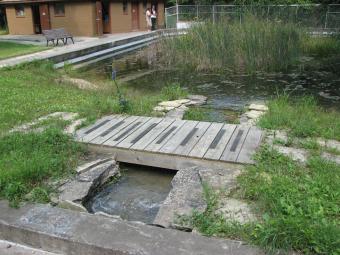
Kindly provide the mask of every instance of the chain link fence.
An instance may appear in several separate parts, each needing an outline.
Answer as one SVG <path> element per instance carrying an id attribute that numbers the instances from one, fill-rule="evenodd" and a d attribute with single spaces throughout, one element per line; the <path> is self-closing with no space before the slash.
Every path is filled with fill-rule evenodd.
<path id="1" fill-rule="evenodd" d="M 165 9 L 166 23 L 166 28 L 187 28 L 193 23 L 207 21 L 213 22 L 228 21 L 236 21 L 241 23 L 245 15 L 249 13 L 258 17 L 269 20 L 274 20 L 280 22 L 293 22 L 299 25 L 315 30 L 338 30 L 340 27 L 340 4 L 322 5 L 314 4 L 316 5 L 254 5 L 250 6 L 230 5 L 178 5 Z"/>

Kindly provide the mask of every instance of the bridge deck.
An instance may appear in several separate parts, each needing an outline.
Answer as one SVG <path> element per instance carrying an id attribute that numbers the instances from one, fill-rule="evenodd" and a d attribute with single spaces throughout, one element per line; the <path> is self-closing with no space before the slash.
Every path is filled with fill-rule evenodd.
<path id="1" fill-rule="evenodd" d="M 178 120 L 167 118 L 158 118 L 138 116 L 132 116 L 115 115 L 103 117 L 91 126 L 78 130 L 76 137 L 77 141 L 109 149 L 113 152 L 120 153 L 125 152 L 125 161 L 129 162 L 128 155 L 136 158 L 129 163 L 133 163 L 137 160 L 143 163 L 143 156 L 148 157 L 149 165 L 164 167 L 160 162 L 155 162 L 150 164 L 150 161 L 169 161 L 163 163 L 173 165 L 172 160 L 196 160 L 221 162 L 250 164 L 253 163 L 252 157 L 260 143 L 264 132 L 255 127 L 220 123 L 183 120 Z"/>

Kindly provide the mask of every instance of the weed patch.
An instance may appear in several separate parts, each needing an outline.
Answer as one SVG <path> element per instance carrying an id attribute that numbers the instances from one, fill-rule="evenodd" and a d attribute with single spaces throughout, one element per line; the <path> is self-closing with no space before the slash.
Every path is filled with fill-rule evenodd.
<path id="1" fill-rule="evenodd" d="M 72 138 L 64 134 L 59 129 L 48 129 L 41 133 L 14 133 L 1 138 L 0 141 L 0 195 L 10 201 L 12 205 L 16 205 L 23 199 L 25 195 L 31 192 L 30 199 L 39 202 L 48 201 L 48 189 L 44 186 L 46 181 L 50 178 L 58 178 L 72 173 L 77 163 L 77 159 L 83 151 L 82 147 L 74 142 Z"/>
<path id="2" fill-rule="evenodd" d="M 305 97 L 295 101 L 287 96 L 282 96 L 268 103 L 269 111 L 260 119 L 258 124 L 263 128 L 279 130 L 280 129 L 285 129 L 289 131 L 290 135 L 297 137 L 323 137 L 329 139 L 333 139 L 340 140 L 340 113 L 333 111 L 328 111 L 324 110 L 318 106 L 316 100 L 310 97 Z"/>

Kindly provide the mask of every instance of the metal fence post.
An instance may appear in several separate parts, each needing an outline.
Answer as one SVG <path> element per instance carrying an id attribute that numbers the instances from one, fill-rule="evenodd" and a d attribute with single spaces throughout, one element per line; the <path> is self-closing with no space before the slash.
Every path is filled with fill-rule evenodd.
<path id="1" fill-rule="evenodd" d="M 198 22 L 199 14 L 199 8 L 197 3 L 196 5 L 196 19 Z"/>
<path id="2" fill-rule="evenodd" d="M 179 21 L 179 7 L 177 3 L 176 6 L 176 27 L 177 29 L 177 24 Z"/>
<path id="3" fill-rule="evenodd" d="M 213 24 L 215 24 L 215 5 L 213 5 L 212 8 L 212 14 L 213 20 Z"/>

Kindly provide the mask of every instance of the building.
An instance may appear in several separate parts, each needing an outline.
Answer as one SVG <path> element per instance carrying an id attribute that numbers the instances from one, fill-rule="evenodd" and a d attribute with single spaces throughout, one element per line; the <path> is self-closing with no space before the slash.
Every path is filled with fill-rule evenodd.
<path id="1" fill-rule="evenodd" d="M 115 33 L 135 31 L 142 31 L 147 29 L 145 14 L 147 8 L 151 8 L 151 5 L 155 5 L 158 14 L 157 19 L 158 27 L 164 27 L 164 0 L 64 0 L 0 0 L 0 5 L 5 7 L 9 33 L 15 35 L 23 35 L 40 34 L 42 30 L 60 28 L 64 28 L 70 33 L 76 36 L 100 36 L 106 33 Z"/>

